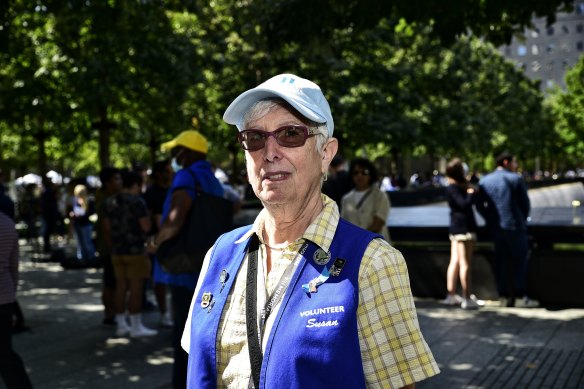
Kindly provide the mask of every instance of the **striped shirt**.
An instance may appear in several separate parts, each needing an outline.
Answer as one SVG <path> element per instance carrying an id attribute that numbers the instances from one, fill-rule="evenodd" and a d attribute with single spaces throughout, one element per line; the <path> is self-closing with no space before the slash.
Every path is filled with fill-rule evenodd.
<path id="1" fill-rule="evenodd" d="M 359 290 L 358 329 L 363 367 L 368 388 L 398 388 L 437 374 L 439 370 L 431 352 L 421 333 L 410 287 L 406 264 L 401 253 L 381 239 L 374 239 L 366 249 L 359 271 Z M 247 387 L 251 371 L 247 344 L 245 302 L 247 260 L 245 258 L 222 314 L 217 341 L 217 352 L 218 388 L 238 388 Z M 265 253 L 260 245 L 258 265 L 258 273 L 263 272 L 267 296 L 271 294 L 289 263 L 294 260 L 305 240 L 310 240 L 328 252 L 339 221 L 339 211 L 335 202 L 323 195 L 324 209 L 299 239 L 288 246 L 280 257 L 273 261 L 270 273 L 266 274 L 263 264 L 266 260 Z M 255 232 L 262 240 L 263 218 L 264 209 L 257 218 L 251 230 L 241 239 L 246 239 Z M 190 314 L 182 340 L 183 347 L 187 350 L 190 343 Z M 276 314 L 276 308 L 266 323 L 265 333 L 269 333 L 271 325 Z M 203 279 L 209 258 L 205 258 L 200 280 Z M 258 295 L 258 306 L 262 306 L 261 301 L 265 296 Z"/>
<path id="2" fill-rule="evenodd" d="M 13 220 L 5 214 L 0 211 L 0 304 L 6 304 L 14 302 L 15 298 L 18 276 L 18 264 L 19 256 L 18 237 Z"/>

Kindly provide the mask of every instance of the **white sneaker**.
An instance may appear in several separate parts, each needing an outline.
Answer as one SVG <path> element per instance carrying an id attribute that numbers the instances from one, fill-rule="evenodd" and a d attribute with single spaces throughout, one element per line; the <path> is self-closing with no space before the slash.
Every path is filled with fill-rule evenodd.
<path id="1" fill-rule="evenodd" d="M 117 326 L 116 333 L 116 337 L 123 337 L 127 336 L 130 332 L 130 327 L 127 322 L 126 320 L 126 316 L 122 314 L 123 315 L 116 315 L 116 322 Z"/>
<path id="2" fill-rule="evenodd" d="M 130 328 L 128 327 L 118 327 L 116 330 L 116 337 L 123 337 L 127 336 L 130 332 Z"/>
<path id="3" fill-rule="evenodd" d="M 461 296 L 457 294 L 451 295 L 449 293 L 445 299 L 440 301 L 441 304 L 445 305 L 454 306 L 459 305 L 461 304 L 463 300 Z"/>
<path id="4" fill-rule="evenodd" d="M 471 298 L 468 299 L 464 298 L 461 304 L 461 308 L 465 310 L 474 310 L 479 308 L 479 306 L 477 302 Z"/>
<path id="5" fill-rule="evenodd" d="M 479 307 L 485 306 L 485 301 L 477 298 L 476 295 L 472 294 L 470 295 L 470 299 L 474 301 Z"/>
<path id="6" fill-rule="evenodd" d="M 173 321 L 170 315 L 170 312 L 167 312 L 160 316 L 160 327 L 165 327 L 167 328 L 172 327 L 174 326 Z"/>
<path id="7" fill-rule="evenodd" d="M 130 329 L 130 337 L 142 337 L 153 336 L 157 334 L 157 331 L 146 327 L 142 324 L 142 318 L 141 314 L 131 314 L 130 317 L 131 326 Z"/>
<path id="8" fill-rule="evenodd" d="M 132 328 L 130 331 L 130 335 L 132 338 L 143 337 L 147 337 L 156 335 L 158 332 L 155 330 L 146 327 L 142 325 L 136 328 Z"/>

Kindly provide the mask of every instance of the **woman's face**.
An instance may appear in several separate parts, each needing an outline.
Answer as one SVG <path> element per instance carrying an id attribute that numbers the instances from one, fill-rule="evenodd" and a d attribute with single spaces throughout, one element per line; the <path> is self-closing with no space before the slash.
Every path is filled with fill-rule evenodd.
<path id="1" fill-rule="evenodd" d="M 308 138 L 303 146 L 291 148 L 280 146 L 273 137 L 268 137 L 264 148 L 254 151 L 246 151 L 246 159 L 249 181 L 257 197 L 265 204 L 275 205 L 306 202 L 312 196 L 316 195 L 320 196 L 321 179 L 337 149 L 336 140 L 332 138 L 327 141 L 324 147 L 322 156 L 316 151 L 316 136 Z M 248 124 L 247 129 L 256 129 L 271 132 L 285 125 L 306 125 L 299 118 L 283 107 L 276 107 L 261 118 Z"/>
<path id="2" fill-rule="evenodd" d="M 361 191 L 368 189 L 370 185 L 370 173 L 368 169 L 362 166 L 356 165 L 351 172 L 353 181 L 355 185 L 356 190 Z"/>

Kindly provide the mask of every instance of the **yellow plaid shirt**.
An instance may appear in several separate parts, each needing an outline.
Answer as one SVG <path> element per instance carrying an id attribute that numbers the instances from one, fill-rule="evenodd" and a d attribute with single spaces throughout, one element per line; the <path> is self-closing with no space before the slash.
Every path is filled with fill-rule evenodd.
<path id="1" fill-rule="evenodd" d="M 439 369 L 428 346 L 421 333 L 411 292 L 406 264 L 401 254 L 382 239 L 375 239 L 367 247 L 359 270 L 359 292 L 358 327 L 363 367 L 368 388 L 398 388 L 429 377 L 439 373 Z M 247 344 L 245 302 L 247 257 L 240 269 L 222 314 L 217 341 L 218 388 L 247 388 L 251 371 Z M 265 284 L 265 293 L 271 295 L 287 266 L 293 261 L 305 240 L 310 240 L 328 252 L 339 221 L 339 212 L 336 203 L 323 194 L 324 209 L 299 239 L 288 246 L 279 258 L 274 258 L 270 272 L 267 276 L 262 265 L 266 260 L 266 254 L 261 244 L 258 256 L 259 276 Z M 261 240 L 264 221 L 263 210 L 256 219 L 252 228 L 241 240 L 246 239 L 255 232 Z M 268 319 L 265 332 L 269 333 L 271 323 Z M 276 317 L 277 306 L 270 318 Z M 190 322 L 184 331 L 190 331 Z M 258 295 L 258 307 L 262 305 Z"/>

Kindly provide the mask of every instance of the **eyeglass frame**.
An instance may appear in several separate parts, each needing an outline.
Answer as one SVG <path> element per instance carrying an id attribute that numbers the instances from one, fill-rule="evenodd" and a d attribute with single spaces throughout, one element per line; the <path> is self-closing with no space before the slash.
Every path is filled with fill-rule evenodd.
<path id="1" fill-rule="evenodd" d="M 243 150 L 250 151 L 256 151 L 260 150 L 264 148 L 269 137 L 273 137 L 278 145 L 283 147 L 290 148 L 294 148 L 303 146 L 308 138 L 322 133 L 317 129 L 302 125 L 284 125 L 271 132 L 253 128 L 247 129 L 242 131 L 237 134 L 237 139 L 240 146 Z M 297 145 L 287 145 L 281 144 L 275 134 L 283 131 L 288 128 L 301 129 L 304 135 L 303 139 L 301 143 Z M 244 142 L 243 137 L 247 133 L 251 133 L 262 134 L 264 137 L 264 143 L 262 147 L 254 149 L 245 148 L 243 142 Z"/>

